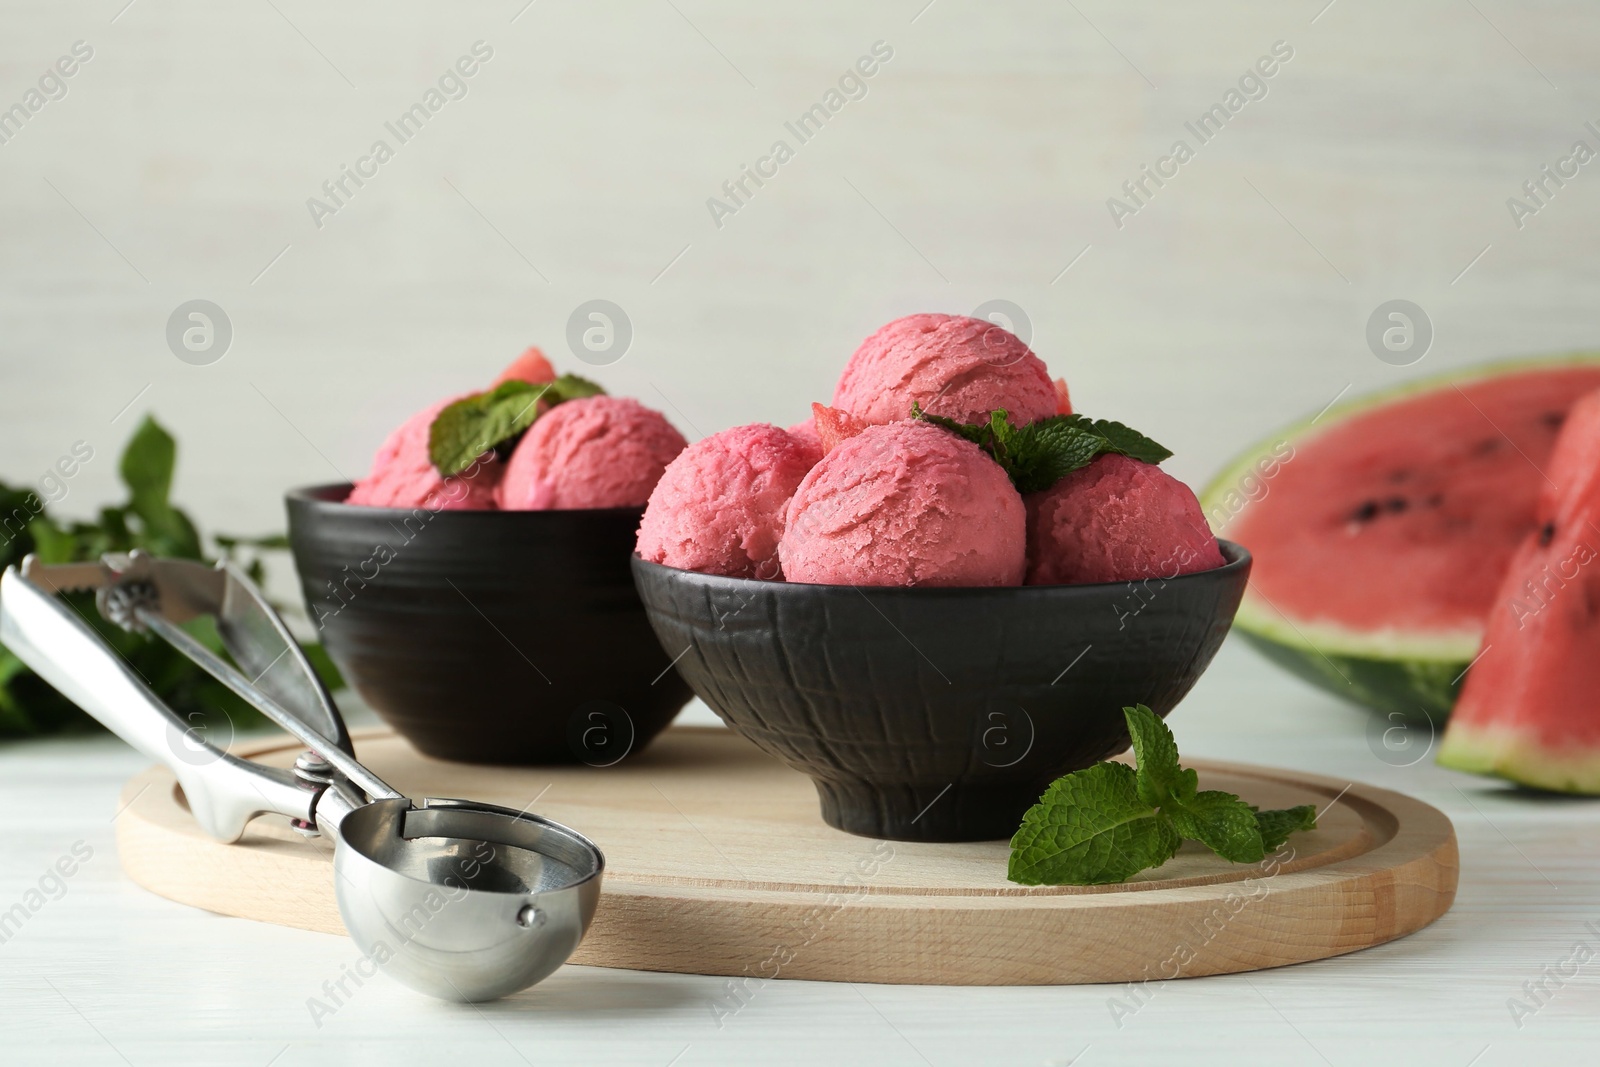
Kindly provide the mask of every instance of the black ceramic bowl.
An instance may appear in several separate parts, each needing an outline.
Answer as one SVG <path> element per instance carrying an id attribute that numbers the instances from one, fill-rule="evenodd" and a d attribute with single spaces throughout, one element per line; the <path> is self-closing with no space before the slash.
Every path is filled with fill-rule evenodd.
<path id="1" fill-rule="evenodd" d="M 949 841 L 1008 838 L 1051 780 L 1128 748 L 1123 706 L 1143 702 L 1163 717 L 1182 699 L 1208 665 L 1229 628 L 1247 582 L 1251 556 L 1237 544 L 1221 541 L 1226 564 L 1214 570 L 1139 583 L 991 588 L 900 588 L 833 586 L 737 579 L 683 571 L 633 558 L 634 576 L 656 634 L 693 690 L 737 732 L 815 781 L 825 822 L 850 833 L 904 840 Z"/>
<path id="2" fill-rule="evenodd" d="M 289 538 L 309 614 L 343 675 L 388 723 L 430 757 L 478 763 L 521 764 L 582 762 L 605 766 L 643 747 L 675 717 L 691 694 L 654 637 L 628 570 L 642 508 L 559 511 L 431 511 L 345 505 L 348 483 L 294 490 L 287 495 Z"/>

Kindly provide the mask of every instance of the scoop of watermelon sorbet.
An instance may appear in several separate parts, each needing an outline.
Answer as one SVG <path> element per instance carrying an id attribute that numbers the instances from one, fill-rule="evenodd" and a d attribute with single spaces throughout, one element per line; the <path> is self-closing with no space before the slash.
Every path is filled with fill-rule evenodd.
<path id="1" fill-rule="evenodd" d="M 538 385 L 554 382 L 557 376 L 553 366 L 538 347 L 530 346 L 499 375 L 491 385 L 496 386 L 508 381 L 518 380 Z"/>
<path id="2" fill-rule="evenodd" d="M 818 450 L 819 457 L 822 451 L 822 444 L 814 419 L 807 419 L 786 428 L 786 432 L 792 436 L 800 439 Z"/>
<path id="3" fill-rule="evenodd" d="M 987 422 L 991 410 L 1004 409 L 1018 426 L 1057 414 L 1058 391 L 1043 362 L 1016 336 L 986 320 L 941 314 L 916 314 L 892 321 L 863 341 L 847 364 L 837 384 L 832 405 L 874 424 L 910 419 L 914 401 L 930 412 L 967 423 Z"/>
<path id="4" fill-rule="evenodd" d="M 441 410 L 461 397 L 440 401 L 414 415 L 389 435 L 376 454 L 369 475 L 355 484 L 345 502 L 356 505 L 412 508 L 425 506 L 432 510 L 482 510 L 495 508 L 497 488 L 505 466 L 492 456 L 478 460 L 459 475 L 443 478 L 429 457 L 429 434 L 432 423 Z"/>
<path id="5" fill-rule="evenodd" d="M 771 425 L 755 424 L 728 429 L 690 445 L 670 463 L 651 495 L 639 528 L 637 548 L 642 559 L 677 568 L 744 578 L 781 579 L 778 550 L 787 504 L 805 475 L 821 457 L 820 447 Z"/>
<path id="6" fill-rule="evenodd" d="M 1005 472 L 977 446 L 929 423 L 909 421 L 871 427 L 837 445 L 805 476 L 789 505 L 779 551 L 784 576 L 791 582 L 888 586 L 1000 586 L 1021 584 L 1025 563 L 1025 513 L 1022 501 Z"/>
<path id="7" fill-rule="evenodd" d="M 543 413 L 517 445 L 506 465 L 499 492 L 500 507 L 513 510 L 562 510 L 644 506 L 667 465 L 688 445 L 683 436 L 659 413 L 629 398 L 602 395 L 563 402 Z"/>
<path id="8" fill-rule="evenodd" d="M 1051 489 L 1028 495 L 1028 584 L 1080 584 L 1164 578 L 1222 566 L 1225 562 L 1192 490 L 1154 465 L 1117 454 L 1106 454 L 1061 479 Z"/>

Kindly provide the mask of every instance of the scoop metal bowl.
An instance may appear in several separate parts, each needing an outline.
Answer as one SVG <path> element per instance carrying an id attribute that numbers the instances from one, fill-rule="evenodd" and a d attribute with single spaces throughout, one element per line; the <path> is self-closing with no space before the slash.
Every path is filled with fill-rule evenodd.
<path id="1" fill-rule="evenodd" d="M 303 832 L 332 838 L 337 901 L 345 926 L 364 954 L 396 979 L 417 990 L 446 1000 L 481 1001 L 508 995 L 542 980 L 568 959 L 586 932 L 599 900 L 605 857 L 591 841 L 571 829 L 528 812 L 454 799 L 408 800 L 356 760 L 342 718 L 304 655 L 258 590 L 232 566 L 154 559 L 138 552 L 92 563 L 45 566 L 32 557 L 0 576 L 0 641 L 51 684 L 140 751 L 174 771 L 196 820 L 213 838 L 237 842 L 251 818 L 268 813 L 286 816 Z M 54 594 L 94 588 L 100 613 L 125 628 L 152 631 L 310 747 L 292 772 L 243 761 L 206 743 L 151 691 L 75 611 Z M 178 624 L 200 615 L 213 615 L 228 653 L 253 680 L 201 645 Z"/>
<path id="2" fill-rule="evenodd" d="M 383 963 L 390 974 L 411 987 L 440 998 L 468 1001 L 495 999 L 533 985 L 559 968 L 575 951 L 595 913 L 604 863 L 594 844 L 562 825 L 509 809 L 457 800 L 427 799 L 419 807 L 399 798 L 372 802 L 349 811 L 338 823 L 335 874 L 339 909 L 349 933 L 366 956 Z"/>

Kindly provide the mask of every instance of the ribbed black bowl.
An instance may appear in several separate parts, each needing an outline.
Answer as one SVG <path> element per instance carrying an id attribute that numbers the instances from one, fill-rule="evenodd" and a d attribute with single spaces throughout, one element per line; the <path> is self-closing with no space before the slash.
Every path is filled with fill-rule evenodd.
<path id="1" fill-rule="evenodd" d="M 643 747 L 671 721 L 691 695 L 652 633 L 628 569 L 642 508 L 565 511 L 431 511 L 345 505 L 348 483 L 300 489 L 287 494 L 289 537 L 308 611 L 339 669 L 382 718 L 429 756 L 476 763 L 525 764 L 583 762 L 605 766 Z"/>
<path id="2" fill-rule="evenodd" d="M 1237 544 L 1221 541 L 1227 564 L 1215 570 L 1138 583 L 994 588 L 901 588 L 834 586 L 735 579 L 674 569 L 633 558 L 634 576 L 656 634 L 693 690 L 734 730 L 816 782 L 824 821 L 851 833 L 902 840 L 951 841 L 1009 838 L 1025 812 L 1053 779 L 1124 750 L 1129 744 L 1122 707 L 1143 702 L 1163 717 L 1183 698 L 1208 665 L 1228 630 L 1246 585 L 1251 556 Z"/>

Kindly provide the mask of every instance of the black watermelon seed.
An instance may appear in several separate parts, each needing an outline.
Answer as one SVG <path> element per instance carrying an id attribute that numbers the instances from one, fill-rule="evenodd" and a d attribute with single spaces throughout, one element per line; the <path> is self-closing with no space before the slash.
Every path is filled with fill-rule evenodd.
<path id="1" fill-rule="evenodd" d="M 1555 526 L 1553 522 L 1547 523 L 1540 530 L 1538 543 L 1542 547 L 1549 546 L 1553 539 L 1555 532 Z"/>

